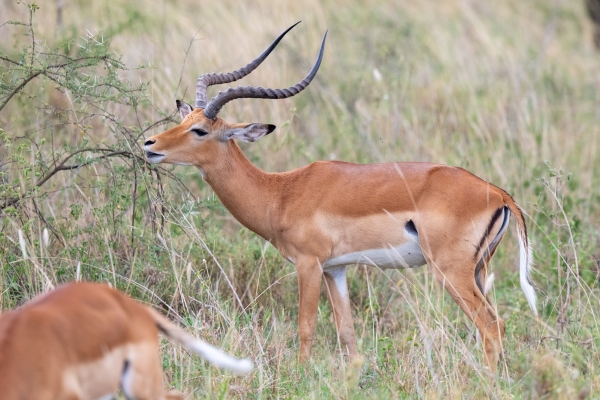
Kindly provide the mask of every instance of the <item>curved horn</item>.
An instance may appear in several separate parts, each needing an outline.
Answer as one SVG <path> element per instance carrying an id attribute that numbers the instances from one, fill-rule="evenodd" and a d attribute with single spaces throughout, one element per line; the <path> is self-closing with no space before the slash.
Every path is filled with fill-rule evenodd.
<path id="1" fill-rule="evenodd" d="M 327 34 L 326 30 L 322 43 L 318 57 L 313 67 L 306 77 L 300 82 L 293 86 L 282 89 L 272 89 L 259 87 L 255 88 L 251 86 L 244 87 L 230 88 L 223 92 L 219 92 L 217 96 L 213 97 L 204 110 L 204 114 L 207 118 L 212 119 L 216 118 L 223 105 L 232 100 L 240 98 L 282 99 L 294 96 L 306 88 L 315 76 L 320 66 L 324 51 L 324 47 Z"/>
<path id="2" fill-rule="evenodd" d="M 195 108 L 204 108 L 206 105 L 206 95 L 207 87 L 213 85 L 218 84 L 229 83 L 241 79 L 250 73 L 260 65 L 278 44 L 285 35 L 301 21 L 299 21 L 287 29 L 277 37 L 275 41 L 258 57 L 243 67 L 235 71 L 223 74 L 224 73 L 212 73 L 204 74 L 198 78 L 196 92 Z"/>

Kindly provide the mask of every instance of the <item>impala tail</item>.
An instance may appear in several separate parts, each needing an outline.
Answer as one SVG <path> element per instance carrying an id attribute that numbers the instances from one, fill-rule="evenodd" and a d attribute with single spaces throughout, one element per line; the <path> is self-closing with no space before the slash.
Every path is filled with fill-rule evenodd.
<path id="1" fill-rule="evenodd" d="M 162 315 L 154 310 L 150 309 L 149 310 L 157 326 L 162 333 L 174 341 L 182 345 L 191 351 L 195 353 L 215 366 L 226 369 L 238 374 L 248 374 L 253 368 L 253 363 L 248 359 L 240 359 L 233 357 L 203 341 L 194 337 L 174 324 Z"/>
<path id="2" fill-rule="evenodd" d="M 525 221 L 523 214 L 519 206 L 514 201 L 511 196 L 504 192 L 506 205 L 515 217 L 520 251 L 520 284 L 531 309 L 533 313 L 537 316 L 536 299 L 536 295 L 535 290 L 530 278 L 531 262 L 531 248 L 529 243 Z"/>

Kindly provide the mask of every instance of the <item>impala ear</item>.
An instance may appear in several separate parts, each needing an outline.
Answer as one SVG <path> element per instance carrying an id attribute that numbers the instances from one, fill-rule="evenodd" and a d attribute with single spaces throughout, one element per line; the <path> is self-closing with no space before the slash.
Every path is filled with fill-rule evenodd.
<path id="1" fill-rule="evenodd" d="M 177 107 L 179 111 L 182 121 L 189 114 L 193 111 L 193 108 L 188 104 L 179 100 L 176 100 Z"/>
<path id="2" fill-rule="evenodd" d="M 226 132 L 224 136 L 224 140 L 236 139 L 241 140 L 247 142 L 253 142 L 272 132 L 276 127 L 275 125 L 267 124 L 253 123 L 245 126 L 239 127 L 234 127 Z"/>

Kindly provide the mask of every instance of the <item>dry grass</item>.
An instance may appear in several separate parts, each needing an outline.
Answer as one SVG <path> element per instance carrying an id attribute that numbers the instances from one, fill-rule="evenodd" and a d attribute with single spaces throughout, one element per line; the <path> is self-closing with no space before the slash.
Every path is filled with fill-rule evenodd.
<path id="1" fill-rule="evenodd" d="M 267 244 L 226 215 L 208 187 L 190 167 L 174 169 L 195 198 L 173 183 L 164 195 L 176 211 L 166 214 L 167 227 L 159 238 L 142 215 L 136 226 L 138 246 L 130 244 L 128 227 L 120 233 L 103 229 L 110 207 L 108 195 L 93 186 L 96 180 L 109 179 L 106 167 L 57 176 L 51 185 L 68 188 L 50 196 L 42 206 L 66 238 L 64 248 L 54 238 L 46 249 L 43 245 L 44 222 L 24 213 L 2 215 L 1 233 L 18 244 L 18 230 L 28 225 L 27 258 L 23 259 L 18 248 L 0 249 L 4 280 L 0 301 L 3 309 L 14 306 L 47 287 L 46 274 L 52 283 L 73 279 L 79 271 L 84 278 L 109 281 L 144 301 L 160 304 L 204 337 L 234 353 L 255 358 L 259 367 L 249 378 L 233 377 L 208 367 L 175 346 L 165 345 L 164 363 L 168 383 L 200 398 L 242 397 L 267 398 L 584 398 L 600 391 L 598 348 L 600 344 L 598 276 L 600 208 L 599 117 L 600 55 L 594 51 L 583 1 L 458 1 L 389 2 L 370 0 L 280 2 L 260 1 L 94 2 L 64 0 L 63 26 L 57 26 L 55 2 L 44 3 L 36 16 L 36 36 L 50 45 L 68 37 L 110 38 L 112 48 L 130 68 L 149 64 L 153 68 L 129 70 L 123 79 L 150 82 L 146 93 L 151 104 L 135 114 L 125 105 L 114 110 L 126 125 L 143 125 L 173 111 L 176 97 L 192 102 L 196 79 L 201 73 L 236 69 L 261 52 L 280 31 L 298 20 L 304 21 L 287 36 L 270 58 L 241 84 L 284 87 L 301 79 L 314 61 L 323 31 L 330 29 L 325 58 L 315 82 L 301 95 L 285 101 L 242 100 L 228 104 L 220 115 L 229 121 L 278 123 L 278 129 L 264 140 L 243 147 L 250 159 L 266 171 L 287 171 L 315 160 L 332 158 L 355 162 L 428 161 L 461 166 L 509 191 L 526 210 L 535 257 L 534 280 L 539 288 L 539 320 L 531 316 L 517 282 L 518 247 L 512 229 L 491 265 L 497 277 L 492 296 L 508 328 L 497 384 L 491 383 L 481 371 L 481 349 L 476 345 L 474 328 L 426 270 L 382 271 L 358 267 L 348 274 L 363 365 L 349 366 L 340 352 L 328 303 L 322 297 L 313 362 L 303 370 L 296 365 L 297 284 L 294 270 Z M 29 132 L 37 139 L 47 134 L 52 121 L 39 104 L 63 104 L 64 97 L 52 93 L 49 82 L 34 82 L 0 114 L 0 127 L 13 136 Z M 71 127 L 57 133 L 61 146 L 86 139 L 109 144 L 115 140 L 109 121 L 99 121 L 85 134 Z M 25 19 L 23 6 L 2 0 L 2 19 Z M 0 28 L 0 43 L 11 43 L 18 36 L 6 26 Z M 75 222 L 72 212 L 72 204 L 81 204 L 81 215 Z M 12 169 L 11 177 L 24 180 L 22 171 Z M 116 214 L 130 220 L 130 208 Z"/>

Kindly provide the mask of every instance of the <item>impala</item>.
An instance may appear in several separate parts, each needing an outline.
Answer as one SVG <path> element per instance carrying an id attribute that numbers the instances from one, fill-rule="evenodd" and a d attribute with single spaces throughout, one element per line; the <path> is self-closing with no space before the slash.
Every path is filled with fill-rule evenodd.
<path id="1" fill-rule="evenodd" d="M 207 101 L 207 86 L 235 81 L 249 74 L 265 59 L 292 26 L 285 31 L 256 59 L 241 69 L 225 74 L 205 74 L 198 78 L 195 107 L 176 101 L 182 121 L 178 126 L 147 139 L 144 144 L 148 162 L 196 166 L 224 205 L 239 222 L 273 244 L 281 255 L 296 266 L 299 291 L 299 313 L 300 363 L 309 358 L 314 334 L 321 281 L 324 275 L 329 299 L 332 305 L 338 334 L 351 360 L 358 358 L 346 278 L 346 265 L 364 264 L 384 268 L 408 268 L 429 264 L 434 275 L 478 329 L 483 342 L 485 364 L 495 372 L 506 326 L 483 291 L 488 264 L 505 232 L 511 215 L 515 216 L 520 250 L 520 283 L 531 308 L 535 314 L 535 291 L 529 279 L 530 251 L 523 213 L 508 193 L 462 169 L 433 163 L 410 162 L 361 165 L 338 161 L 320 161 L 288 172 L 266 173 L 254 166 L 245 156 L 235 140 L 253 142 L 272 132 L 276 126 L 259 123 L 230 124 L 217 116 L 223 105 L 237 98 L 281 99 L 293 96 L 306 88 L 316 74 L 322 59 L 326 33 L 317 59 L 309 74 L 299 83 L 286 89 L 269 89 L 249 87 L 230 88 Z"/>
<path id="2" fill-rule="evenodd" d="M 128 399 L 160 400 L 165 399 L 184 399 L 180 393 L 164 392 L 162 381 L 161 359 L 159 355 L 158 331 L 216 365 L 240 373 L 248 373 L 253 367 L 249 360 L 238 360 L 194 337 L 172 323 L 159 313 L 133 300 L 124 294 L 103 284 L 81 283 L 72 283 L 39 296 L 19 309 L 0 316 L 0 400 L 107 399 L 113 399 L 120 386 Z"/>

